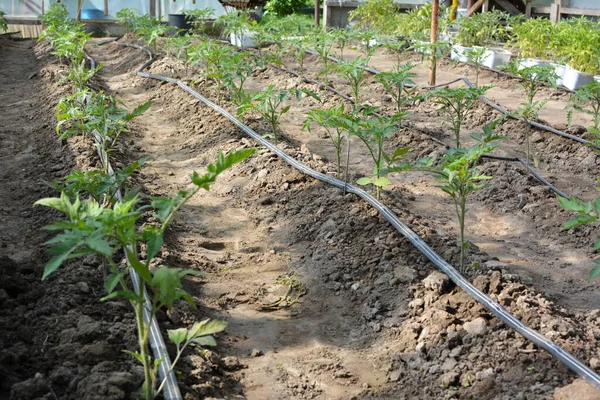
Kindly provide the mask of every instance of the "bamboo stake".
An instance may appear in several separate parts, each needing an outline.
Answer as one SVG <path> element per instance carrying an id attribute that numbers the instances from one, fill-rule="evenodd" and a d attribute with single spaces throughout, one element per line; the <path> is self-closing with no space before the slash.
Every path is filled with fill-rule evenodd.
<path id="1" fill-rule="evenodd" d="M 429 76 L 429 85 L 436 85 L 437 55 L 437 49 L 435 43 L 437 43 L 438 25 L 439 0 L 432 0 L 432 9 L 431 32 L 431 37 L 430 35 L 431 42 L 435 46 L 432 46 L 431 51 L 430 58 L 431 56 L 431 62 Z"/>

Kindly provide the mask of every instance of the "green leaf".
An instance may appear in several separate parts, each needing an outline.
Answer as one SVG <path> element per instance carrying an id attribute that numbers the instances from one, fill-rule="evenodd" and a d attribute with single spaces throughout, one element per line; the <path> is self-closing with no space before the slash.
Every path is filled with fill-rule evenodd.
<path id="1" fill-rule="evenodd" d="M 74 246 L 66 252 L 65 252 L 54 257 L 46 264 L 42 278 L 42 282 L 44 280 L 61 266 L 63 262 L 67 260 L 71 254 L 78 246 Z"/>
<path id="2" fill-rule="evenodd" d="M 592 270 L 588 279 L 588 281 L 590 281 L 600 275 L 600 260 L 596 260 L 595 263 L 597 264 Z"/>
<path id="3" fill-rule="evenodd" d="M 211 336 L 202 336 L 204 337 L 200 337 L 192 339 L 191 341 L 198 344 L 202 346 L 209 346 L 213 347 L 217 346 L 216 340 Z"/>
<path id="4" fill-rule="evenodd" d="M 160 249 L 164 241 L 162 233 L 160 232 L 158 228 L 152 227 L 154 228 L 148 229 L 144 232 L 145 239 L 147 242 L 147 260 L 150 260 L 154 258 Z"/>
<path id="5" fill-rule="evenodd" d="M 152 284 L 153 278 L 148 268 L 142 263 L 138 259 L 136 255 L 127 250 L 127 255 L 128 255 L 127 259 L 129 264 L 134 270 L 143 280 L 145 283 Z"/>
<path id="6" fill-rule="evenodd" d="M 107 276 L 105 282 L 105 286 L 107 293 L 111 294 L 124 276 L 123 272 L 117 274 L 111 274 Z"/>
<path id="7" fill-rule="evenodd" d="M 167 330 L 169 338 L 172 342 L 178 346 L 180 346 L 186 339 L 188 331 L 184 328 L 178 328 L 180 329 L 171 330 Z"/>
<path id="8" fill-rule="evenodd" d="M 359 179 L 355 182 L 359 185 L 367 185 L 372 183 L 372 179 L 367 177 L 364 177 Z"/>
<path id="9" fill-rule="evenodd" d="M 113 253 L 112 248 L 108 241 L 104 239 L 102 231 L 93 231 L 88 237 L 84 243 L 92 250 L 106 257 L 110 257 Z"/>
<path id="10" fill-rule="evenodd" d="M 227 327 L 228 323 L 223 321 L 206 319 L 200 322 L 195 323 L 189 331 L 188 334 L 188 340 L 196 338 L 221 332 Z"/>
<path id="11" fill-rule="evenodd" d="M 144 364 L 143 358 L 141 354 L 138 352 L 133 352 L 125 350 L 122 350 L 122 352 L 133 357 L 134 358 L 142 364 Z"/>
<path id="12" fill-rule="evenodd" d="M 121 290 L 117 291 L 114 291 L 106 296 L 100 299 L 102 302 L 114 299 L 120 297 L 124 298 L 130 301 L 138 303 L 144 303 L 145 299 L 141 296 L 129 290 Z"/>
<path id="13" fill-rule="evenodd" d="M 597 238 L 594 244 L 593 250 L 596 251 L 600 249 L 600 237 L 598 238 Z"/>
<path id="14" fill-rule="evenodd" d="M 148 102 L 142 104 L 136 108 L 124 118 L 128 121 L 143 114 L 146 111 L 152 106 L 152 101 L 148 101 Z"/>
<path id="15" fill-rule="evenodd" d="M 597 219 L 593 216 L 587 215 L 581 215 L 576 218 L 570 220 L 565 223 L 561 228 L 561 230 L 568 230 L 578 226 L 597 221 L 595 220 Z"/>
<path id="16" fill-rule="evenodd" d="M 379 177 L 381 178 L 376 179 L 373 184 L 378 187 L 382 187 L 386 186 L 391 185 L 391 183 L 388 179 L 384 177 Z"/>

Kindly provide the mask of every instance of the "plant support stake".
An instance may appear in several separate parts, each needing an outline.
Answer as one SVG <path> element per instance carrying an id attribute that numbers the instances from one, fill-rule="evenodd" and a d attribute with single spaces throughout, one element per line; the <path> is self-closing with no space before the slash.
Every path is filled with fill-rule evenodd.
<path id="1" fill-rule="evenodd" d="M 432 9 L 431 32 L 431 43 L 433 44 L 437 43 L 438 29 L 439 0 L 432 0 Z M 429 77 L 429 85 L 436 85 L 437 49 L 434 45 L 430 55 L 431 59 L 431 63 Z"/>

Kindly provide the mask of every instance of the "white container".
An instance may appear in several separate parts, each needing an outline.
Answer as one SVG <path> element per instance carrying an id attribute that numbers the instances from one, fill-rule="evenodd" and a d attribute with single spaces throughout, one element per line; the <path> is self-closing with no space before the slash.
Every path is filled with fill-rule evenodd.
<path id="1" fill-rule="evenodd" d="M 523 68 L 535 66 L 540 65 L 547 65 L 552 64 L 548 61 L 539 59 L 531 58 L 524 58 L 526 59 L 521 59 L 519 63 L 519 69 L 523 69 Z"/>
<path id="2" fill-rule="evenodd" d="M 564 65 L 554 63 L 550 63 L 550 65 L 554 67 L 554 71 L 555 73 L 558 77 L 556 81 L 556 85 L 558 86 L 562 86 L 563 84 L 564 77 L 566 70 L 566 66 Z"/>
<path id="3" fill-rule="evenodd" d="M 237 47 L 250 48 L 256 48 L 258 47 L 254 38 L 254 32 L 246 31 L 240 36 L 236 35 L 232 32 L 230 36 L 231 44 Z"/>
<path id="4" fill-rule="evenodd" d="M 485 53 L 485 58 L 483 61 L 483 65 L 489 68 L 495 69 L 502 65 L 507 63 L 510 61 L 511 55 L 510 51 L 505 50 L 497 48 L 489 48 Z"/>
<path id="5" fill-rule="evenodd" d="M 466 47 L 456 44 L 452 46 L 451 51 L 451 59 L 456 61 L 465 62 L 465 63 L 469 61 L 469 59 L 467 55 L 469 51 L 470 51 L 474 48 L 470 47 Z"/>
<path id="6" fill-rule="evenodd" d="M 584 86 L 588 84 L 594 80 L 594 76 L 590 74 L 583 73 L 570 67 L 571 66 L 567 65 L 565 71 L 563 79 L 563 85 L 571 90 L 575 90 L 580 87 Z"/>

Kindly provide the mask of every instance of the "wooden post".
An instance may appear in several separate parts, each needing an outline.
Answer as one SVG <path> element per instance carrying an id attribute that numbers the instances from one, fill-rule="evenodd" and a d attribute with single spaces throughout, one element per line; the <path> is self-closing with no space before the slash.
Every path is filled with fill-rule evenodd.
<path id="1" fill-rule="evenodd" d="M 438 25 L 439 0 L 432 0 L 432 11 L 431 30 L 431 34 L 430 36 L 432 45 L 433 44 L 437 43 Z M 437 53 L 437 49 L 435 45 L 431 48 L 431 60 L 429 76 L 429 85 L 436 85 Z"/>
<path id="2" fill-rule="evenodd" d="M 471 6 L 468 10 L 466 14 L 466 17 L 469 17 L 473 15 L 483 4 L 486 0 L 477 0 L 477 2 Z"/>
<path id="3" fill-rule="evenodd" d="M 149 0 L 149 13 L 150 17 L 155 17 L 156 15 L 156 0 Z"/>
<path id="4" fill-rule="evenodd" d="M 532 5 L 532 0 L 526 0 L 526 9 L 525 13 L 527 18 L 531 18 L 531 17 L 532 11 L 531 13 Z"/>
<path id="5" fill-rule="evenodd" d="M 485 1 L 482 7 L 482 12 L 488 12 L 489 10 L 489 0 L 485 0 Z"/>
<path id="6" fill-rule="evenodd" d="M 314 14 L 314 20 L 315 26 L 317 29 L 320 25 L 320 0 L 314 0 L 314 5 L 315 9 Z"/>
<path id="7" fill-rule="evenodd" d="M 108 16 L 109 12 L 108 7 L 108 0 L 104 0 L 104 16 Z"/>
<path id="8" fill-rule="evenodd" d="M 78 0 L 77 8 L 76 19 L 77 21 L 81 21 L 81 12 L 84 0 Z"/>
<path id="9" fill-rule="evenodd" d="M 557 23 L 560 19 L 560 4 L 555 4 L 557 3 L 553 4 L 552 4 L 550 8 L 550 19 L 553 23 Z"/>

